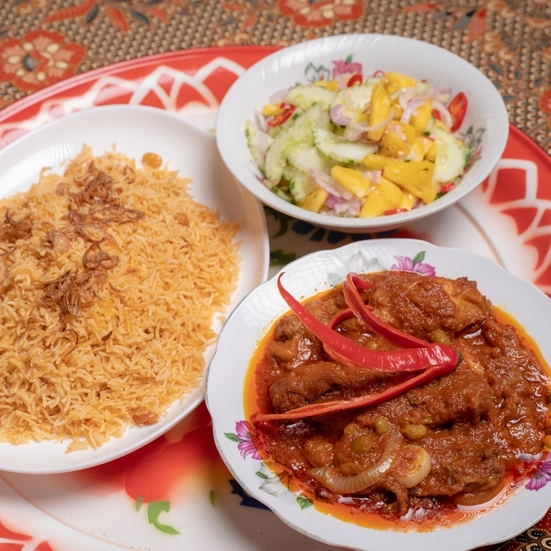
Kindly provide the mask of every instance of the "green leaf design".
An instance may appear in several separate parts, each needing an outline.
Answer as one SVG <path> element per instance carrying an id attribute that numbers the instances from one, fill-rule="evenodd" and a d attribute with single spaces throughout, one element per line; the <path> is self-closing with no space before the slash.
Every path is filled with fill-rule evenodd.
<path id="1" fill-rule="evenodd" d="M 136 511 L 139 511 L 141 508 L 144 502 L 144 500 L 143 496 L 138 496 L 136 500 L 135 501 L 135 507 Z"/>
<path id="2" fill-rule="evenodd" d="M 420 262 L 421 262 L 425 259 L 425 255 L 426 255 L 425 251 L 421 251 L 416 255 L 415 256 L 412 260 L 413 265 L 415 265 Z"/>
<path id="3" fill-rule="evenodd" d="M 209 500 L 212 506 L 215 507 L 216 505 L 216 492 L 213 490 L 212 489 L 209 493 Z"/>
<path id="4" fill-rule="evenodd" d="M 267 480 L 268 478 L 269 477 L 260 471 L 258 471 L 254 474 L 260 478 L 264 480 Z"/>
<path id="5" fill-rule="evenodd" d="M 224 434 L 227 438 L 233 442 L 239 443 L 243 441 L 234 433 L 224 433 Z"/>
<path id="6" fill-rule="evenodd" d="M 270 256 L 270 266 L 276 266 L 285 265 L 296 259 L 296 253 L 285 253 L 283 250 L 279 249 L 277 250 L 271 251 Z"/>
<path id="7" fill-rule="evenodd" d="M 345 62 L 348 63 L 352 62 L 353 58 L 353 54 L 349 54 L 345 59 Z"/>
<path id="8" fill-rule="evenodd" d="M 154 501 L 149 504 L 148 509 L 148 517 L 149 523 L 155 526 L 159 530 L 164 533 L 175 535 L 180 533 L 172 527 L 161 523 L 159 520 L 159 516 L 164 512 L 169 512 L 170 508 L 170 502 L 166 501 Z"/>
<path id="9" fill-rule="evenodd" d="M 301 510 L 303 510 L 307 508 L 312 506 L 313 504 L 312 500 L 305 498 L 301 496 L 298 496 L 296 500 Z"/>

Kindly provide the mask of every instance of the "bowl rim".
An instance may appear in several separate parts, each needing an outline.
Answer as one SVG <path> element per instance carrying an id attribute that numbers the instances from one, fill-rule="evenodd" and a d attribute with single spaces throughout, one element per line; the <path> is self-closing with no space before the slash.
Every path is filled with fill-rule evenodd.
<path id="1" fill-rule="evenodd" d="M 217 116 L 215 133 L 218 149 L 222 159 L 235 179 L 266 205 L 293 217 L 329 228 L 367 231 L 401 226 L 441 211 L 459 200 L 481 184 L 490 174 L 503 154 L 509 134 L 509 121 L 506 106 L 499 92 L 487 76 L 464 58 L 442 47 L 423 40 L 395 35 L 372 33 L 358 33 L 322 37 L 292 45 L 273 52 L 251 66 L 234 82 L 222 100 Z M 246 148 L 245 138 L 238 140 L 242 125 L 236 124 L 239 119 L 243 123 L 247 116 L 236 112 L 235 105 L 239 105 L 247 91 L 253 88 L 250 84 L 264 79 L 286 68 L 292 67 L 309 59 L 310 51 L 320 59 L 343 50 L 349 51 L 355 47 L 373 47 L 382 43 L 392 43 L 402 48 L 420 48 L 453 61 L 461 71 L 468 71 L 472 81 L 478 86 L 483 86 L 489 97 L 488 103 L 492 108 L 494 130 L 491 142 L 493 161 L 485 162 L 482 169 L 480 162 L 471 167 L 478 172 L 476 179 L 471 185 L 459 185 L 444 196 L 431 203 L 404 213 L 398 213 L 389 217 L 355 218 L 328 216 L 303 209 L 280 198 L 264 186 L 246 167 L 247 162 L 254 166 L 248 150 L 240 156 L 235 153 Z"/>

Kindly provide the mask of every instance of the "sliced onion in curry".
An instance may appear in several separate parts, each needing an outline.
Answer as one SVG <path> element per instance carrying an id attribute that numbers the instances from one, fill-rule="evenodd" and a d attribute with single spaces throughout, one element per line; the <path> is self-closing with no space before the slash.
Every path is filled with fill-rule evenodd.
<path id="1" fill-rule="evenodd" d="M 453 500 L 456 505 L 467 507 L 472 506 L 477 506 L 491 501 L 499 495 L 505 487 L 505 481 L 503 480 L 493 488 L 471 492 L 467 492 L 453 496 Z"/>
<path id="2" fill-rule="evenodd" d="M 376 463 L 367 469 L 356 475 L 350 476 L 345 476 L 339 473 L 338 470 L 331 466 L 309 469 L 307 472 L 331 491 L 338 493 L 345 494 L 357 493 L 366 489 L 372 486 L 378 482 L 388 473 L 397 457 L 399 451 L 402 445 L 403 439 L 398 435 L 393 433 L 387 436 L 384 450 L 379 459 Z"/>
<path id="3" fill-rule="evenodd" d="M 422 482 L 430 472 L 432 464 L 430 456 L 426 450 L 421 446 L 410 444 L 405 444 L 400 451 L 400 456 L 393 466 L 391 473 L 393 477 L 407 488 L 412 488 Z"/>

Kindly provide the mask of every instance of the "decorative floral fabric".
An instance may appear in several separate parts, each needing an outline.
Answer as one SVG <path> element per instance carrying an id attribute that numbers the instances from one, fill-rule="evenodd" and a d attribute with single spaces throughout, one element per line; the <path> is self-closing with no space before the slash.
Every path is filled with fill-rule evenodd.
<path id="1" fill-rule="evenodd" d="M 374 33 L 395 34 L 424 40 L 451 50 L 480 68 L 497 86 L 506 102 L 511 122 L 526 133 L 546 151 L 551 154 L 551 5 L 548 0 L 444 0 L 433 2 L 413 0 L 210 0 L 6 0 L 0 3 L 0 108 L 39 89 L 82 72 L 114 63 L 155 53 L 203 47 L 235 45 L 288 45 L 317 37 L 345 33 Z"/>

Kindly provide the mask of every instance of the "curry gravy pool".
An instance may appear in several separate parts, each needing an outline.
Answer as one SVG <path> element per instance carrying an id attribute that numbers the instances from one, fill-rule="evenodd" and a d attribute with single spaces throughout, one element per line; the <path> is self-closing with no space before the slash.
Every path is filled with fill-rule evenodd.
<path id="1" fill-rule="evenodd" d="M 494 307 L 471 280 L 424 276 L 407 272 L 386 272 L 360 276 L 367 285 L 360 289 L 361 297 L 372 309 L 375 316 L 408 338 L 450 345 L 460 354 L 460 364 L 447 374 L 411 388 L 406 386 L 417 374 L 410 372 L 379 372 L 335 361 L 324 344 L 292 312 L 278 319 L 263 338 L 252 359 L 245 384 L 245 414 L 251 421 L 251 435 L 261 456 L 289 487 L 312 500 L 318 510 L 370 528 L 426 531 L 462 523 L 494 509 L 516 493 L 545 456 L 544 441 L 549 422 L 548 402 L 549 370 L 535 343 L 510 316 Z M 341 315 L 349 308 L 341 285 L 306 301 L 307 309 L 325 325 L 331 325 L 336 316 L 341 318 L 334 326 L 337 332 L 373 351 L 395 351 L 400 348 L 353 316 Z M 364 407 L 323 412 L 325 405 L 357 399 L 364 395 L 375 396 L 403 386 L 405 390 L 386 400 Z M 320 403 L 320 414 L 285 421 L 285 414 Z M 357 479 L 369 481 L 355 488 Z M 255 415 L 268 421 L 254 423 Z M 269 419 L 275 413 L 283 419 Z"/>

